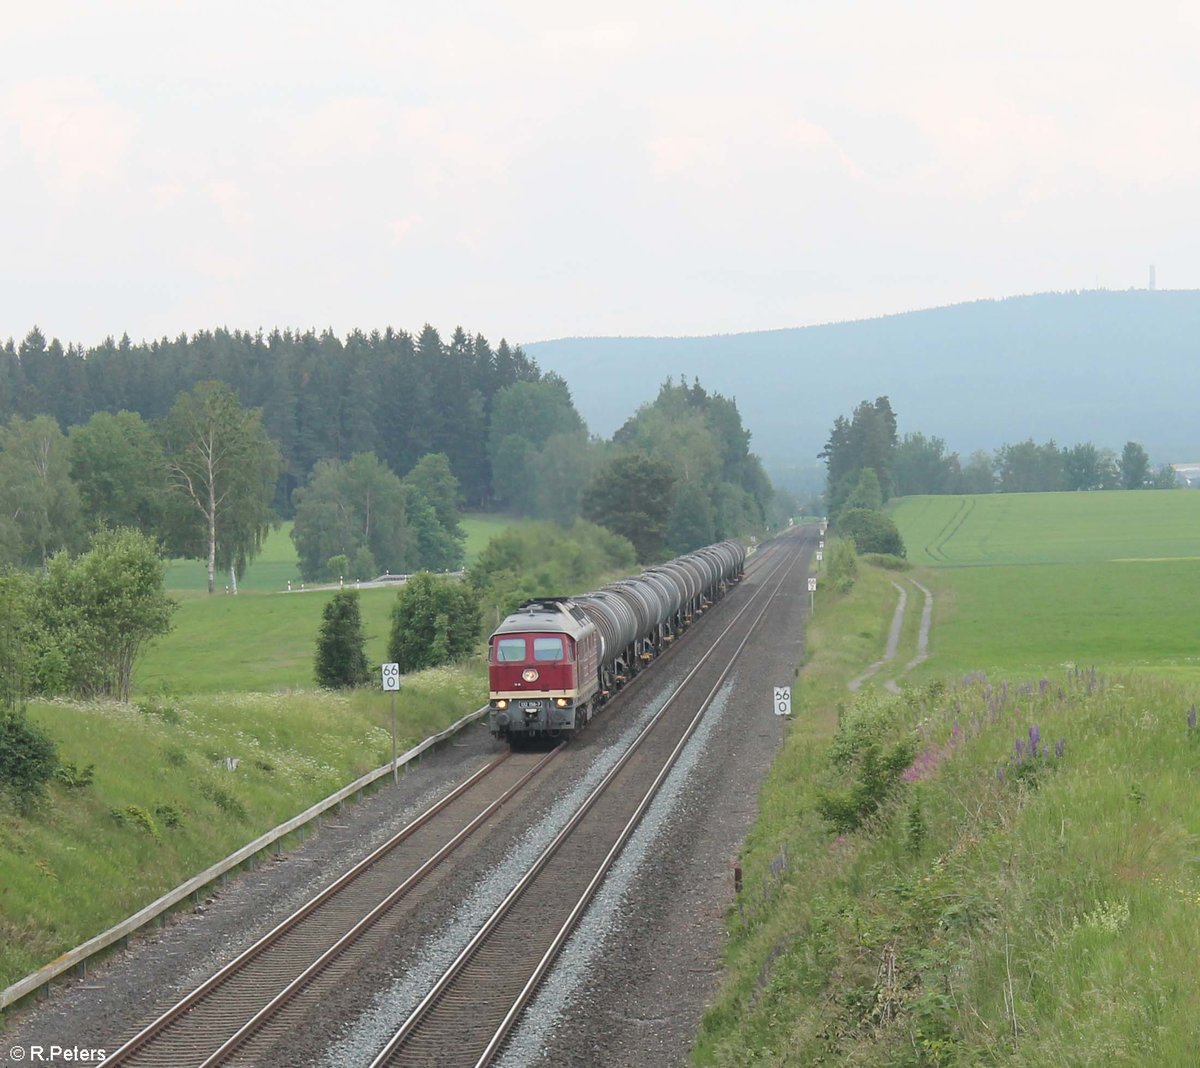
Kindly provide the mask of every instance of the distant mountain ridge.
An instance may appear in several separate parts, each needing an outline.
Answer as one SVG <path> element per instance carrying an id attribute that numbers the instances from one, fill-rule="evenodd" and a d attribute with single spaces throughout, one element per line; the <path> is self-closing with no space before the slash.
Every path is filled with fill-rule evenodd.
<path id="1" fill-rule="evenodd" d="M 1156 463 L 1200 460 L 1200 290 L 1114 292 L 1100 290 L 986 300 L 845 323 L 693 338 L 571 338 L 522 345 L 543 369 L 563 375 L 591 431 L 609 436 L 637 406 L 654 398 L 663 379 L 683 375 L 736 400 L 757 452 L 774 475 L 811 473 L 836 415 L 849 413 L 858 401 L 887 394 L 899 417 L 900 433 L 919 431 L 940 437 L 963 455 L 1031 437 L 1069 445 L 1084 440 L 1119 451 L 1127 440 L 1141 441 Z"/>

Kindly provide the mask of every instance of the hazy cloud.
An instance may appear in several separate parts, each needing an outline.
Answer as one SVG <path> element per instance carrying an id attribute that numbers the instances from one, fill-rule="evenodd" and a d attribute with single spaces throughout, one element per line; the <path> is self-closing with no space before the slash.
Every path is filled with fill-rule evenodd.
<path id="1" fill-rule="evenodd" d="M 63 4 L 10 12 L 0 44 L 0 159 L 13 211 L 0 221 L 0 239 L 23 254 L 0 265 L 0 336 L 23 334 L 34 321 L 67 339 L 89 341 L 125 330 L 138 337 L 213 326 L 463 326 L 520 340 L 584 333 L 700 333 L 803 324 L 1039 289 L 1142 285 L 1153 261 L 1162 286 L 1198 286 L 1195 186 L 1200 170 L 1200 1 L 965 4 L 943 0 L 904 5 L 867 0 L 848 6 L 616 0 L 591 13 L 541 0 L 423 10 L 368 0 L 346 11 L 306 1 Z"/>

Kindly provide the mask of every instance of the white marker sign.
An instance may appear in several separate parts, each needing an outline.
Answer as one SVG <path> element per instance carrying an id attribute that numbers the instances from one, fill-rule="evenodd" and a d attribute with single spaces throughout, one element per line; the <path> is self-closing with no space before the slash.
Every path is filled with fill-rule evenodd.
<path id="1" fill-rule="evenodd" d="M 386 663 L 381 666 L 382 688 L 385 691 L 399 691 L 400 687 L 400 675 L 398 663 Z"/>
<path id="2" fill-rule="evenodd" d="M 809 593 L 815 592 L 817 588 L 817 577 L 809 577 L 807 581 L 808 589 Z"/>
<path id="3" fill-rule="evenodd" d="M 817 551 L 815 555 L 816 560 L 819 564 L 823 559 L 823 552 Z"/>
<path id="4" fill-rule="evenodd" d="M 774 714 L 782 716 L 787 716 L 791 715 L 791 687 L 774 687 Z"/>

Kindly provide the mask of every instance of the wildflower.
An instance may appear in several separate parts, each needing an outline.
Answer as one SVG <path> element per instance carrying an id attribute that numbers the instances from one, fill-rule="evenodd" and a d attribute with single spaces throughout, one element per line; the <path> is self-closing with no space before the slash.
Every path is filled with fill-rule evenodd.
<path id="1" fill-rule="evenodd" d="M 1017 738 L 1014 745 L 1016 761 L 1019 763 L 1023 761 L 1025 754 L 1023 738 Z"/>
<path id="2" fill-rule="evenodd" d="M 1037 725 L 1033 725 L 1029 728 L 1030 750 L 1031 755 L 1035 758 L 1038 756 L 1038 747 L 1040 739 L 1040 731 Z"/>
<path id="3" fill-rule="evenodd" d="M 1194 703 L 1190 708 L 1187 717 L 1187 722 L 1189 731 L 1194 730 L 1197 725 L 1197 707 Z"/>

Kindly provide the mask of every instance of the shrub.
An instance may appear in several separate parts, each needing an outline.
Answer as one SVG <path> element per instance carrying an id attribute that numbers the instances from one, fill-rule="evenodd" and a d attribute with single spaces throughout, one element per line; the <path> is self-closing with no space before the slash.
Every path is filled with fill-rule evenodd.
<path id="1" fill-rule="evenodd" d="M 80 789 L 92 785 L 94 780 L 94 764 L 90 764 L 82 769 L 72 762 L 61 762 L 56 768 L 53 776 L 56 781 L 69 788 Z"/>
<path id="2" fill-rule="evenodd" d="M 342 590 L 335 594 L 325 606 L 317 643 L 315 671 L 317 682 L 323 687 L 333 689 L 350 688 L 364 684 L 368 679 L 369 673 L 358 593 L 354 590 Z"/>
<path id="3" fill-rule="evenodd" d="M 636 569 L 636 557 L 632 544 L 625 538 L 587 521 L 580 520 L 567 530 L 551 523 L 538 523 L 511 529 L 491 540 L 470 572 L 470 581 L 487 609 L 487 618 L 497 620 L 511 612 L 521 603 L 536 597 L 580 593 L 593 588 L 605 577 L 614 574 L 627 574 Z"/>
<path id="4" fill-rule="evenodd" d="M 839 515 L 837 522 L 838 533 L 853 540 L 858 553 L 879 553 L 905 557 L 906 551 L 901 536 L 893 520 L 882 512 L 865 509 L 847 509 Z"/>
<path id="5" fill-rule="evenodd" d="M 145 833 L 157 841 L 159 837 L 158 829 L 152 816 L 144 809 L 136 805 L 129 805 L 122 808 L 112 808 L 109 813 L 120 826 L 132 827 Z"/>
<path id="6" fill-rule="evenodd" d="M 45 793 L 47 783 L 54 774 L 58 764 L 57 750 L 54 743 L 46 733 L 28 721 L 23 712 L 11 709 L 0 713 L 0 790 L 20 812 L 27 812 Z"/>
<path id="7" fill-rule="evenodd" d="M 183 825 L 183 814 L 180 808 L 172 803 L 160 803 L 154 807 L 154 814 L 165 828 L 174 829 Z"/>
<path id="8" fill-rule="evenodd" d="M 481 619 L 479 597 L 468 583 L 450 579 L 440 579 L 428 574 L 419 574 L 410 578 L 398 594 L 392 613 L 392 626 L 388 648 L 389 659 L 399 664 L 401 672 L 405 673 L 464 659 L 472 653 L 479 638 Z"/>
<path id="9" fill-rule="evenodd" d="M 848 539 L 841 539 L 834 543 L 829 554 L 828 579 L 834 590 L 840 593 L 847 593 L 852 589 L 858 573 L 857 558 L 853 542 Z"/>
<path id="10" fill-rule="evenodd" d="M 883 553 L 868 553 L 860 558 L 866 563 L 891 571 L 907 571 L 912 570 L 913 565 L 904 558 L 896 555 Z"/>

